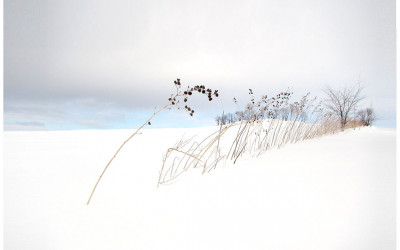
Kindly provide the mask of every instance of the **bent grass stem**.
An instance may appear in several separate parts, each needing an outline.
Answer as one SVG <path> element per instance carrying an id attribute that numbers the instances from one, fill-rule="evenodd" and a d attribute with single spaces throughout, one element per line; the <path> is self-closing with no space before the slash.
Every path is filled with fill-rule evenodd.
<path id="1" fill-rule="evenodd" d="M 170 102 L 169 102 L 157 111 L 145 122 L 131 135 L 124 141 L 110 160 L 106 166 L 103 170 L 96 183 L 94 187 L 86 204 L 86 205 L 90 205 L 89 204 L 96 189 L 98 185 L 104 174 L 108 168 L 111 163 L 118 154 L 125 144 L 139 132 L 150 120 L 160 112 L 166 108 L 170 105 Z M 175 98 L 177 96 L 176 94 Z"/>

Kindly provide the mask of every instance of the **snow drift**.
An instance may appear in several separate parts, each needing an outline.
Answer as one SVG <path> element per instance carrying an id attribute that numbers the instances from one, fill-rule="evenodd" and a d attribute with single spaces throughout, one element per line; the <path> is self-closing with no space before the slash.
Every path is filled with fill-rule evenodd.
<path id="1" fill-rule="evenodd" d="M 202 175 L 202 169 L 192 169 L 167 185 L 157 186 L 163 155 L 181 136 L 207 135 L 218 127 L 190 129 L 155 129 L 145 130 L 126 145 L 105 174 L 89 206 L 86 202 L 94 183 L 106 163 L 123 140 L 131 134 L 132 130 L 89 131 L 4 132 L 4 249 L 353 249 L 395 249 L 395 130 L 370 127 L 352 130 L 284 146 L 280 149 L 272 149 L 256 158 L 246 155 L 242 157 L 234 164 L 230 161 L 220 165 L 212 172 Z"/>

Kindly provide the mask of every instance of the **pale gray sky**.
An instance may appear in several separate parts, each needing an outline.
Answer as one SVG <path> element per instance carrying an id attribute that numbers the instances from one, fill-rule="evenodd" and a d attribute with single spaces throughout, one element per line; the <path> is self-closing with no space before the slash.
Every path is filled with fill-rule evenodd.
<path id="1" fill-rule="evenodd" d="M 366 97 L 363 106 L 373 106 L 380 118 L 378 125 L 394 127 L 396 113 L 395 0 L 302 0 L 220 1 L 216 0 L 196 1 L 123 1 L 73 0 L 69 1 L 51 0 L 4 0 L 4 129 L 66 129 L 89 128 L 133 128 L 167 100 L 174 88 L 172 83 L 177 78 L 181 78 L 184 84 L 203 84 L 220 92 L 220 99 L 210 105 L 206 102 L 195 101 L 193 106 L 198 105 L 196 116 L 192 119 L 181 113 L 164 114 L 156 121 L 156 126 L 194 126 L 212 124 L 213 117 L 225 110 L 232 111 L 236 108 L 231 101 L 235 95 L 243 104 L 248 103 L 247 90 L 251 87 L 257 95 L 267 94 L 272 95 L 289 87 L 300 95 L 308 92 L 322 97 L 321 89 L 328 84 L 334 87 L 350 86 L 360 80 L 365 87 L 364 93 Z"/>

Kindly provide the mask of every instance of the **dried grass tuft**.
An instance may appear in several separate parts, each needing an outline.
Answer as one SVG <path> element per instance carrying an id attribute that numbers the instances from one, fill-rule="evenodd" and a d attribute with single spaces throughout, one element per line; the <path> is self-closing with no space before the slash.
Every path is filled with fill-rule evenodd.
<path id="1" fill-rule="evenodd" d="M 271 98 L 264 96 L 256 101 L 252 90 L 249 88 L 251 100 L 244 111 L 235 112 L 236 118 L 232 119 L 232 113 L 215 118 L 220 128 L 199 142 L 177 143 L 175 147 L 168 149 L 163 161 L 162 168 L 159 174 L 158 185 L 166 184 L 175 179 L 190 168 L 202 168 L 203 174 L 215 169 L 219 163 L 228 160 L 236 163 L 242 155 L 246 154 L 256 157 L 268 150 L 281 147 L 289 143 L 293 143 L 318 137 L 328 134 L 335 133 L 341 130 L 341 123 L 334 116 L 323 113 L 322 102 L 318 102 L 316 98 L 310 98 L 309 92 L 299 100 L 294 102 L 290 101 L 293 93 L 289 91 L 282 92 Z M 236 97 L 234 103 L 237 104 Z"/>

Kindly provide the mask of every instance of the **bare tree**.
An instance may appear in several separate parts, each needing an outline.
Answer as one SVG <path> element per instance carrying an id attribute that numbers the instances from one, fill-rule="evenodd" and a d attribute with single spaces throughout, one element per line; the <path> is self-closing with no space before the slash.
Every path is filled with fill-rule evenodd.
<path id="1" fill-rule="evenodd" d="M 370 126 L 376 119 L 375 113 L 374 112 L 372 108 L 366 108 L 368 109 L 361 110 L 357 113 L 357 117 L 359 121 L 360 121 L 366 126 Z"/>
<path id="2" fill-rule="evenodd" d="M 350 88 L 346 88 L 335 90 L 328 86 L 323 90 L 328 97 L 325 101 L 324 105 L 328 110 L 332 114 L 338 118 L 341 124 L 341 128 L 344 129 L 349 119 L 350 111 L 356 110 L 359 102 L 364 98 L 361 94 L 362 89 L 361 85 L 358 83 Z"/>
<path id="3" fill-rule="evenodd" d="M 219 125 L 221 124 L 221 118 L 222 117 L 218 116 L 214 118 L 216 119 L 215 120 L 218 126 Z"/>
<path id="4" fill-rule="evenodd" d="M 235 120 L 241 121 L 243 119 L 244 113 L 243 111 L 236 111 L 235 114 Z"/>
<path id="5" fill-rule="evenodd" d="M 230 113 L 228 113 L 227 116 L 227 120 L 229 124 L 234 122 L 235 121 L 235 117 L 234 114 Z"/>
<path id="6" fill-rule="evenodd" d="M 227 115 L 224 114 L 221 116 L 220 125 L 226 125 L 228 121 L 228 119 Z"/>
<path id="7" fill-rule="evenodd" d="M 229 116 L 224 114 L 223 114 L 220 116 L 215 117 L 215 122 L 216 120 L 217 125 L 225 125 L 229 123 L 231 123 L 229 119 Z"/>

